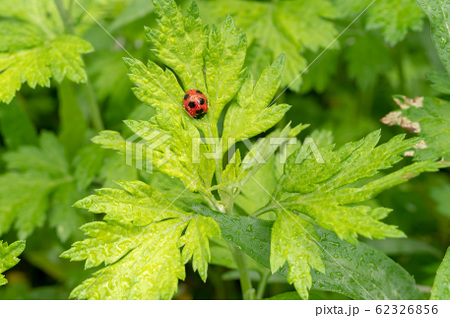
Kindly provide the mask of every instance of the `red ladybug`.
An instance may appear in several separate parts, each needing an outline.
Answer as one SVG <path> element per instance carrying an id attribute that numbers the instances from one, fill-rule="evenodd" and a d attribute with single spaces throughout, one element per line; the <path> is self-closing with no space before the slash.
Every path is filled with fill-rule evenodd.
<path id="1" fill-rule="evenodd" d="M 183 100 L 183 107 L 188 114 L 192 117 L 196 119 L 200 119 L 204 117 L 208 111 L 208 102 L 206 96 L 199 90 L 194 89 L 190 89 L 185 93 Z"/>

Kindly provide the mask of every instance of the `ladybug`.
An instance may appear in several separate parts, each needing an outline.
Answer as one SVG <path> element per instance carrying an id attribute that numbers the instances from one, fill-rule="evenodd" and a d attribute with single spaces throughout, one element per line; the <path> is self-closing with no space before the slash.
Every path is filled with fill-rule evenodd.
<path id="1" fill-rule="evenodd" d="M 186 93 L 183 98 L 183 107 L 188 114 L 192 117 L 196 119 L 200 119 L 204 117 L 208 111 L 208 102 L 206 96 L 199 90 L 193 89 L 189 89 Z"/>

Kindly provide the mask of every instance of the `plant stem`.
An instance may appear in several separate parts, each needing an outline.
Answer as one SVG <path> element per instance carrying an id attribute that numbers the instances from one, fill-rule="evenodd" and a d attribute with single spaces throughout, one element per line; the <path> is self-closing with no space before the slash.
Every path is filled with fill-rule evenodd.
<path id="1" fill-rule="evenodd" d="M 65 8 L 62 0 L 54 0 L 55 4 L 59 12 L 65 28 L 65 32 L 69 34 L 75 34 L 74 30 L 73 23 L 71 15 L 71 11 L 72 1 L 70 1 L 67 9 Z"/>
<path id="2" fill-rule="evenodd" d="M 256 217 L 261 215 L 267 212 L 275 209 L 276 208 L 272 205 L 268 205 L 270 206 L 266 206 L 252 213 L 251 216 Z"/>
<path id="3" fill-rule="evenodd" d="M 86 84 L 84 87 L 86 92 L 87 100 L 90 111 L 92 118 L 92 123 L 95 130 L 99 131 L 104 130 L 104 126 L 97 101 L 96 100 L 94 92 L 91 85 L 89 81 L 88 80 Z"/>
<path id="4" fill-rule="evenodd" d="M 269 278 L 271 274 L 271 271 L 268 269 L 262 273 L 262 276 L 258 286 L 256 295 L 256 299 L 259 300 L 263 299 L 266 286 Z"/>
<path id="5" fill-rule="evenodd" d="M 252 286 L 247 264 L 244 253 L 236 247 L 230 243 L 227 243 L 231 251 L 237 267 L 240 277 L 240 281 L 243 298 L 245 300 L 255 300 L 255 291 Z"/>

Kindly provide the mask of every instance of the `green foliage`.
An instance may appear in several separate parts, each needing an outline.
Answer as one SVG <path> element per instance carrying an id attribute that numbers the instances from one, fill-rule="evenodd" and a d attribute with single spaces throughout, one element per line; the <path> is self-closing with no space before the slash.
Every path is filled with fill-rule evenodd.
<path id="1" fill-rule="evenodd" d="M 0 286 L 6 284 L 7 281 L 2 273 L 16 265 L 20 261 L 17 257 L 22 253 L 25 248 L 25 241 L 17 241 L 9 245 L 6 242 L 0 241 Z"/>
<path id="2" fill-rule="evenodd" d="M 449 27 L 450 20 L 449 16 L 450 6 L 448 2 L 440 0 L 418 0 L 418 2 L 427 15 L 429 19 L 431 24 L 432 34 L 432 38 L 439 56 L 447 71 L 450 72 L 449 49 L 450 51 L 450 25 Z"/>
<path id="3" fill-rule="evenodd" d="M 23 0 L 18 1 L 3 1 L 0 16 L 0 85 L 2 89 L 0 96 L 0 102 L 9 103 L 25 81 L 33 89 L 37 85 L 49 87 L 51 77 L 60 82 L 65 78 L 78 83 L 85 82 L 87 78 L 83 65 L 81 54 L 92 52 L 92 47 L 90 43 L 80 38 L 70 34 L 63 34 L 64 22 L 54 1 L 50 0 L 36 1 L 31 2 Z"/>
<path id="4" fill-rule="evenodd" d="M 272 229 L 271 259 L 270 262 L 272 274 L 274 273 L 286 263 L 287 263 L 290 269 L 287 277 L 288 283 L 293 283 L 300 296 L 304 299 L 308 299 L 308 290 L 312 284 L 312 279 L 309 273 L 311 267 L 316 269 L 325 274 L 325 268 L 320 256 L 320 249 L 316 244 L 318 237 L 312 224 L 297 215 L 285 210 L 279 210 L 277 213 L 277 218 Z"/>
<path id="5" fill-rule="evenodd" d="M 132 157 L 135 165 L 148 170 L 149 166 L 182 181 L 188 190 L 201 194 L 196 199 L 221 212 L 230 211 L 235 200 L 250 214 L 245 203 L 251 194 L 244 186 L 248 181 L 258 186 L 257 172 L 264 164 L 257 159 L 269 160 L 279 147 L 264 140 L 256 143 L 242 160 L 238 150 L 222 172 L 222 158 L 207 158 L 214 148 L 227 150 L 236 142 L 253 137 L 273 127 L 283 116 L 289 105 L 270 105 L 280 85 L 284 56 L 280 57 L 262 72 L 259 80 L 254 84 L 251 74 L 245 76 L 242 69 L 246 47 L 245 37 L 235 29 L 232 19 L 227 19 L 220 30 L 213 26 L 203 28 L 196 5 L 192 4 L 184 16 L 173 1 L 154 1 L 155 11 L 159 17 L 157 29 L 147 29 L 147 34 L 157 59 L 166 69 L 151 61 L 146 65 L 135 59 L 124 59 L 130 71 L 130 78 L 137 86 L 133 90 L 138 99 L 156 109 L 156 114 L 148 121 L 127 120 L 126 124 L 135 135 L 127 139 L 113 131 L 104 131 L 94 138 L 94 142 Z M 273 274 L 287 264 L 287 281 L 293 284 L 302 298 L 306 298 L 313 283 L 309 267 L 325 274 L 324 258 L 314 224 L 333 231 L 341 238 L 355 245 L 359 234 L 370 238 L 403 237 L 403 233 L 395 227 L 380 222 L 392 210 L 381 207 L 373 207 L 366 202 L 387 188 L 400 184 L 425 171 L 435 171 L 446 164 L 430 161 L 413 164 L 381 177 L 373 178 L 382 170 L 388 169 L 402 159 L 399 155 L 418 143 L 419 139 L 406 140 L 400 135 L 379 146 L 380 131 L 375 131 L 360 141 L 349 143 L 337 150 L 326 139 L 318 145 L 306 142 L 290 155 L 284 167 L 275 168 L 273 194 L 264 189 L 267 205 L 261 209 L 276 211 L 276 219 L 271 231 L 270 268 Z M 218 236 L 218 228 L 202 219 L 194 221 L 186 218 L 196 218 L 206 210 L 186 201 L 180 204 L 180 194 L 170 201 L 144 183 L 119 183 L 128 191 L 103 189 L 97 195 L 80 201 L 77 206 L 95 213 L 105 213 L 104 221 L 85 225 L 85 233 L 93 238 L 75 244 L 64 256 L 77 260 L 86 260 L 86 267 L 96 266 L 104 262 L 106 266 L 74 290 L 72 297 L 88 298 L 171 298 L 175 291 L 178 279 L 184 279 L 183 264 L 193 257 L 193 266 L 204 280 L 210 255 L 208 239 Z M 209 112 L 201 121 L 190 118 L 180 106 L 184 92 L 191 88 L 201 89 L 209 99 Z M 163 273 L 156 285 L 157 276 L 150 276 L 137 280 L 138 274 L 150 268 L 138 261 L 142 255 L 153 255 L 154 267 Z M 275 131 L 267 137 L 294 138 L 306 125 L 300 125 L 292 129 L 288 125 L 281 131 Z M 245 234 L 230 235 L 224 219 L 215 217 L 227 241 L 238 235 L 243 242 L 247 241 Z M 218 119 L 229 102 L 224 119 L 222 139 L 219 139 Z M 212 144 L 200 142 L 201 133 L 207 137 L 215 137 Z M 161 250 L 174 258 L 163 263 L 160 254 Z M 322 44 L 309 42 L 310 48 L 318 49 Z M 374 77 L 359 85 L 366 86 L 374 83 Z M 217 189 L 221 202 L 212 194 Z M 313 152 L 311 157 L 306 153 L 310 147 Z M 324 1 L 324 6 L 331 10 L 331 5 Z M 282 6 L 288 6 L 287 2 L 280 2 Z M 214 217 L 207 213 L 202 216 Z"/>
<path id="6" fill-rule="evenodd" d="M 427 74 L 427 78 L 432 82 L 431 87 L 437 91 L 446 94 L 450 94 L 450 74 L 449 74 L 445 72 L 431 72 Z"/>
<path id="7" fill-rule="evenodd" d="M 272 235 L 272 242 L 278 242 L 283 239 L 294 240 L 301 238 L 301 244 L 309 253 L 301 253 L 293 248 L 288 249 L 278 244 L 272 246 L 272 258 L 278 254 L 284 255 L 290 269 L 288 281 L 294 283 L 301 296 L 306 298 L 307 294 L 305 287 L 310 287 L 311 283 L 308 265 L 323 272 L 323 264 L 316 260 L 320 250 L 313 248 L 316 234 L 312 227 L 311 222 L 334 232 L 341 238 L 353 244 L 357 243 L 357 235 L 380 239 L 387 237 L 401 237 L 405 235 L 394 226 L 385 225 L 380 220 L 386 217 L 391 210 L 383 207 L 372 207 L 364 203 L 386 189 L 406 181 L 425 171 L 434 171 L 447 165 L 431 161 L 427 161 L 410 165 L 377 179 L 372 178 L 382 170 L 390 168 L 401 159 L 400 154 L 413 146 L 419 140 L 411 139 L 405 141 L 402 135 L 396 136 L 388 142 L 376 147 L 380 137 L 380 132 L 376 131 L 359 141 L 346 144 L 337 151 L 333 151 L 334 145 L 319 147 L 317 152 L 305 153 L 311 145 L 306 143 L 289 157 L 280 181 L 282 189 L 277 194 L 278 202 L 275 198 L 268 208 L 277 209 L 277 217 Z M 291 259 L 298 259 L 298 255 L 310 255 L 302 258 L 303 266 L 294 263 Z M 284 264 L 278 260 L 272 272 Z M 362 179 L 368 180 L 355 186 L 355 182 Z M 300 212 L 303 217 L 299 217 L 290 211 Z M 285 222 L 289 217 L 291 222 Z"/>
<path id="8" fill-rule="evenodd" d="M 334 24 L 328 20 L 338 17 L 338 12 L 331 1 L 325 0 L 315 1 L 313 6 L 306 1 L 249 1 L 235 0 L 231 1 L 203 0 L 198 3 L 208 14 L 204 15 L 204 19 L 216 22 L 218 17 L 224 19 L 227 15 L 231 15 L 238 25 L 246 30 L 251 45 L 247 64 L 254 74 L 259 74 L 263 71 L 265 66 L 282 53 L 286 54 L 286 66 L 281 83 L 282 87 L 288 86 L 295 91 L 300 90 L 301 80 L 297 77 L 307 67 L 307 61 L 302 54 L 307 50 L 317 51 L 330 45 L 338 34 Z"/>
<path id="9" fill-rule="evenodd" d="M 64 148 L 58 141 L 55 135 L 49 132 L 43 132 L 39 138 L 39 146 L 22 146 L 16 151 L 11 151 L 4 154 L 3 158 L 7 164 L 8 172 L 0 176 L 0 200 L 2 204 L 0 208 L 0 233 L 6 233 L 13 224 L 18 233 L 19 238 L 23 239 L 29 236 L 35 228 L 43 226 L 47 215 L 47 211 L 50 210 L 50 225 L 57 229 L 57 233 L 61 240 L 65 241 L 82 224 L 83 220 L 71 206 L 78 199 L 83 195 L 102 165 L 103 153 L 96 147 L 88 146 L 82 149 L 78 155 L 74 158 L 74 162 L 83 164 L 74 169 L 71 162 L 67 159 Z"/>
<path id="10" fill-rule="evenodd" d="M 206 281 L 207 271 L 207 264 L 210 260 L 210 256 L 208 238 L 220 236 L 220 230 L 217 224 L 210 218 L 184 212 L 176 207 L 155 189 L 141 182 L 121 182 L 118 184 L 126 190 L 102 189 L 96 195 L 85 198 L 77 203 L 77 207 L 87 209 L 94 213 L 105 213 L 104 222 L 94 222 L 86 224 L 82 228 L 86 235 L 93 237 L 84 241 L 75 243 L 73 247 L 61 256 L 75 260 L 86 260 L 86 269 L 104 263 L 106 267 L 95 273 L 93 278 L 87 280 L 76 288 L 70 296 L 85 299 L 170 299 L 177 289 L 178 279 L 185 279 L 184 265 L 192 258 L 194 270 L 198 270 L 202 279 Z M 182 253 L 179 247 L 183 247 Z"/>
<path id="11" fill-rule="evenodd" d="M 449 151 L 450 147 L 450 102 L 442 99 L 429 97 L 417 97 L 413 99 L 403 96 L 398 96 L 394 99 L 401 110 L 390 113 L 383 118 L 382 122 L 388 125 L 398 125 L 422 137 L 423 141 L 414 145 L 414 160 L 419 161 L 425 160 L 440 159 L 446 161 L 450 161 Z"/>
<path id="12" fill-rule="evenodd" d="M 446 170 L 407 184 L 402 184 L 420 173 L 448 167 L 447 99 L 397 99 L 403 110 L 385 117 L 421 135 L 411 139 L 375 131 L 393 92 L 422 96 L 433 95 L 424 75 L 438 64 L 426 32 L 405 35 L 422 28 L 424 14 L 415 0 L 315 1 L 266 0 L 262 1 L 199 1 L 200 10 L 189 0 L 116 0 L 44 1 L 0 0 L 0 100 L 12 103 L 0 106 L 0 235 L 27 238 L 26 266 L 17 267 L 0 294 L 0 299 L 65 299 L 69 297 L 83 299 L 143 299 L 238 298 L 237 285 L 222 282 L 239 279 L 243 299 L 263 299 L 277 292 L 294 290 L 271 299 L 343 298 L 362 299 L 424 299 L 416 285 L 431 286 L 448 237 Z M 209 113 L 201 119 L 192 119 L 181 107 L 186 90 L 199 88 L 208 98 Z M 446 6 L 432 10 L 429 1 L 420 1 L 432 21 L 433 37 L 444 60 Z M 449 75 L 440 71 L 427 75 L 436 91 L 449 95 Z M 446 298 L 446 257 L 436 277 L 433 297 Z M 299 142 L 298 134 L 309 126 L 298 123 L 307 122 L 318 129 Z M 185 278 L 188 261 L 198 273 L 177 287 Z M 102 147 L 118 151 L 122 156 L 86 142 L 90 138 Z M 0 247 L 20 250 L 22 241 Z M 414 154 L 415 162 L 399 161 Z M 105 34 L 96 21 L 113 35 Z M 203 24 L 222 22 L 219 27 Z M 396 263 L 384 254 L 395 255 Z M 37 88 L 52 85 L 57 89 Z"/>
<path id="13" fill-rule="evenodd" d="M 361 89 L 366 89 L 375 84 L 379 76 L 386 73 L 393 68 L 393 63 L 389 51 L 377 37 L 370 33 L 356 38 L 354 44 L 348 47 L 345 53 L 345 58 L 347 62 L 348 73 L 351 78 L 354 78 Z"/>
<path id="14" fill-rule="evenodd" d="M 260 78 L 255 85 L 251 76 L 246 79 L 238 93 L 238 99 L 231 105 L 226 114 L 224 126 L 223 138 L 226 142 L 230 138 L 239 141 L 253 137 L 267 130 L 279 122 L 286 112 L 289 110 L 290 106 L 283 104 L 266 107 L 274 97 L 280 85 L 281 79 L 281 74 L 284 63 L 284 56 L 282 55 L 269 67 L 263 71 Z"/>
<path id="15" fill-rule="evenodd" d="M 357 1 L 337 0 L 337 6 L 341 12 L 348 14 L 351 16 L 357 16 L 367 9 L 367 18 L 365 22 L 365 29 L 372 30 L 380 29 L 386 42 L 392 46 L 404 39 L 408 31 L 420 31 L 423 26 L 423 13 L 415 0 L 379 0 L 375 1 L 371 0 Z"/>
<path id="16" fill-rule="evenodd" d="M 442 262 L 437 271 L 436 276 L 431 293 L 431 299 L 436 300 L 446 300 L 450 299 L 450 253 L 448 249 L 447 252 Z"/>
<path id="17" fill-rule="evenodd" d="M 311 270 L 312 282 L 312 289 L 336 292 L 355 299 L 423 299 L 423 296 L 416 286 L 413 277 L 406 272 L 403 268 L 381 252 L 363 243 L 354 245 L 340 239 L 334 233 L 315 226 L 318 237 L 316 243 L 322 251 L 322 258 L 325 274 L 315 270 Z M 252 217 L 234 216 L 227 215 L 213 211 L 201 206 L 191 204 L 187 207 L 205 216 L 213 218 L 221 226 L 222 237 L 236 245 L 260 264 L 267 268 L 271 267 L 270 251 L 271 247 L 271 241 L 270 229 L 274 226 L 273 222 Z M 285 276 L 289 275 L 288 269 L 284 267 L 277 272 Z"/>

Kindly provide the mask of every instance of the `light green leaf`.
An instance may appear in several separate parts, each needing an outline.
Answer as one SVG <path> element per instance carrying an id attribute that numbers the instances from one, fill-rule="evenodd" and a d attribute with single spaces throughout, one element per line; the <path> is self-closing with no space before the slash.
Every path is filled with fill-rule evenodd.
<path id="1" fill-rule="evenodd" d="M 199 274 L 203 281 L 206 281 L 208 264 L 211 259 L 208 240 L 215 237 L 220 237 L 220 229 L 216 222 L 213 219 L 201 216 L 197 216 L 190 221 L 183 236 L 180 238 L 179 242 L 180 246 L 183 246 L 182 255 L 183 262 L 186 263 L 192 258 L 194 271 L 198 270 Z"/>
<path id="2" fill-rule="evenodd" d="M 36 85 L 49 87 L 51 77 L 60 82 L 65 78 L 78 83 L 86 81 L 86 76 L 81 55 L 93 51 L 90 43 L 74 35 L 64 34 L 64 23 L 53 0 L 32 1 L 19 0 L 14 2 L 3 1 L 0 16 L 0 84 L 0 102 L 9 103 L 25 81 L 31 87 L 35 89 Z"/>
<path id="3" fill-rule="evenodd" d="M 234 98 L 243 81 L 243 66 L 246 54 L 247 43 L 245 35 L 237 30 L 230 16 L 218 31 L 214 25 L 210 28 L 207 51 L 205 57 L 206 82 L 211 114 L 210 118 L 215 124 L 218 120 L 224 106 Z"/>
<path id="4" fill-rule="evenodd" d="M 94 213 L 106 213 L 105 220 L 125 223 L 129 223 L 133 222 L 133 225 L 142 226 L 169 218 L 173 218 L 180 217 L 184 213 L 169 203 L 157 190 L 138 181 L 123 181 L 117 183 L 127 191 L 116 189 L 103 189 L 97 190 L 97 194 L 84 198 L 76 203 L 75 207 L 89 210 Z"/>
<path id="5" fill-rule="evenodd" d="M 378 142 L 380 135 L 379 131 L 375 131 L 360 141 L 346 144 L 337 151 L 332 151 L 332 147 L 318 148 L 323 162 L 318 162 L 318 158 L 312 156 L 300 163 L 297 161 L 301 153 L 301 149 L 289 157 L 285 170 L 283 187 L 286 192 L 300 193 L 286 199 L 282 202 L 284 206 L 305 214 L 312 218 L 317 224 L 338 234 L 340 238 L 352 243 L 357 243 L 357 234 L 363 235 L 370 238 L 400 237 L 404 234 L 393 226 L 387 225 L 379 221 L 387 216 L 390 210 L 385 208 L 373 208 L 362 203 L 372 198 L 385 189 L 400 184 L 425 171 L 434 171 L 447 165 L 436 162 L 427 161 L 410 165 L 385 176 L 363 184 L 358 187 L 352 187 L 352 183 L 358 180 L 375 176 L 381 170 L 390 168 L 402 158 L 398 155 L 416 144 L 419 140 L 415 139 L 404 140 L 404 135 L 398 135 L 386 143 L 375 147 Z"/>
<path id="6" fill-rule="evenodd" d="M 17 241 L 9 245 L 6 242 L 0 241 L 0 286 L 6 284 L 7 281 L 2 273 L 14 266 L 20 261 L 17 257 L 22 253 L 25 248 L 25 241 Z"/>
<path id="7" fill-rule="evenodd" d="M 166 65 L 171 68 L 180 79 L 185 92 L 193 87 L 202 91 L 206 91 L 203 69 L 203 54 L 206 47 L 206 38 L 204 33 L 202 24 L 196 4 L 192 2 L 191 6 L 184 17 L 174 1 L 154 0 L 154 8 L 155 12 L 159 17 L 158 23 L 160 29 L 147 29 L 147 36 L 149 37 L 151 44 L 155 47 L 154 52 L 157 58 Z"/>
<path id="8" fill-rule="evenodd" d="M 417 97 L 413 99 L 403 96 L 396 96 L 394 99 L 402 110 L 392 112 L 385 116 L 381 121 L 389 126 L 398 125 L 408 130 L 413 133 L 418 133 L 419 137 L 423 138 L 423 141 L 414 145 L 414 160 L 419 161 L 426 160 L 441 159 L 445 161 L 450 161 L 450 102 L 441 99 L 430 97 Z"/>
<path id="9" fill-rule="evenodd" d="M 130 72 L 129 76 L 131 81 L 137 86 L 132 89 L 138 99 L 144 103 L 164 113 L 170 113 L 171 116 L 181 117 L 186 115 L 182 107 L 182 100 L 184 92 L 179 85 L 175 76 L 171 71 L 167 69 L 164 71 L 157 65 L 153 62 L 149 61 L 147 67 L 141 62 L 137 60 L 133 60 L 128 58 L 123 58 Z"/>
<path id="10" fill-rule="evenodd" d="M 450 5 L 447 1 L 441 0 L 416 0 L 420 5 L 429 18 L 431 25 L 432 38 L 436 49 L 439 56 L 447 71 L 450 72 L 450 63 L 449 59 L 450 57 L 449 53 L 450 47 Z"/>
<path id="11" fill-rule="evenodd" d="M 431 293 L 431 298 L 429 299 L 436 300 L 450 300 L 450 249 L 448 249 L 444 258 L 441 264 L 438 269 Z"/>
<path id="12" fill-rule="evenodd" d="M 98 190 L 98 194 L 79 201 L 75 206 L 87 209 L 95 213 L 106 213 L 105 221 L 88 223 L 81 228 L 91 238 L 75 243 L 71 249 L 61 255 L 74 260 L 86 260 L 86 267 L 93 267 L 104 263 L 105 267 L 94 274 L 94 277 L 85 281 L 72 292 L 71 297 L 87 299 L 170 299 L 176 291 L 178 279 L 184 279 L 185 275 L 184 264 L 192 257 L 194 269 L 198 270 L 203 279 L 206 279 L 207 265 L 210 255 L 208 238 L 220 236 L 220 229 L 212 219 L 184 212 L 167 200 L 160 192 L 141 182 L 119 182 L 125 190 L 105 189 Z M 183 245 L 183 252 L 179 250 Z"/>
<path id="13" fill-rule="evenodd" d="M 271 66 L 265 69 L 257 83 L 255 84 L 251 76 L 247 77 L 240 90 L 236 101 L 230 106 L 225 117 L 223 136 L 224 140 L 232 139 L 238 141 L 250 138 L 273 127 L 284 115 L 290 109 L 289 105 L 284 104 L 267 107 L 274 97 L 281 83 L 281 74 L 284 64 L 285 56 L 281 54 Z"/>
<path id="14" fill-rule="evenodd" d="M 320 256 L 321 252 L 319 247 L 314 243 L 319 239 L 312 224 L 296 215 L 285 210 L 279 210 L 277 214 L 277 218 L 272 228 L 271 241 L 271 257 L 270 264 L 272 273 L 274 273 L 286 263 L 289 267 L 289 272 L 287 276 L 288 282 L 294 285 L 300 296 L 304 299 L 308 299 L 308 291 L 311 287 L 312 283 L 312 279 L 310 273 L 310 267 L 317 269 L 324 274 L 325 269 Z"/>
<path id="15" fill-rule="evenodd" d="M 87 42 L 73 35 L 61 35 L 48 42 L 46 42 L 39 46 L 10 53 L 0 53 L 0 69 L 2 72 L 0 75 L 0 85 L 2 89 L 0 93 L 0 101 L 7 103 L 11 101 L 15 94 L 21 87 L 22 83 L 27 82 L 30 87 L 35 88 L 36 85 L 49 87 L 51 77 L 60 82 L 65 78 L 78 83 L 86 81 L 86 75 L 80 54 L 88 53 L 92 51 L 91 45 Z"/>

